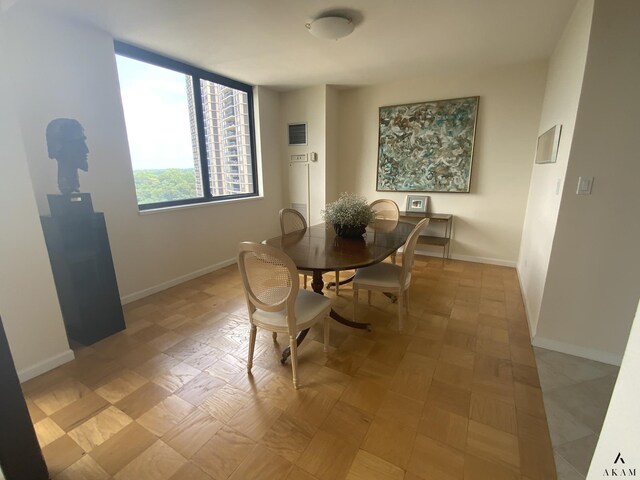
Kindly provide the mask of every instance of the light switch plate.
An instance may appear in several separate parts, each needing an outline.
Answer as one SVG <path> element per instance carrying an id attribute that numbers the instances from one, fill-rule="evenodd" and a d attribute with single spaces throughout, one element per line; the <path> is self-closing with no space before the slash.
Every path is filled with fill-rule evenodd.
<path id="1" fill-rule="evenodd" d="M 581 195 L 589 195 L 591 194 L 594 177 L 579 177 L 579 180 L 577 189 L 576 194 Z"/>

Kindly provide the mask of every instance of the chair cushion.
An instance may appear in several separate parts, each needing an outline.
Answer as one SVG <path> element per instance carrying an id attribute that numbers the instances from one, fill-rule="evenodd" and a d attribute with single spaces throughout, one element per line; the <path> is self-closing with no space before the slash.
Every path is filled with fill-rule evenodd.
<path id="1" fill-rule="evenodd" d="M 363 288 L 369 285 L 378 288 L 388 288 L 398 290 L 400 289 L 400 281 L 401 267 L 397 265 L 382 262 L 371 266 L 358 269 L 355 275 L 353 282 Z M 408 288 L 410 284 L 411 275 L 409 272 L 404 288 Z"/>
<path id="2" fill-rule="evenodd" d="M 305 329 L 312 325 L 321 315 L 328 314 L 331 307 L 331 301 L 326 297 L 306 290 L 300 289 L 297 294 L 295 305 L 295 312 L 297 324 L 297 331 Z M 257 309 L 253 314 L 254 323 L 261 324 L 267 328 L 271 327 L 275 327 L 280 331 L 288 331 L 288 327 L 286 317 L 286 310 L 282 310 L 278 312 L 269 312 Z"/>

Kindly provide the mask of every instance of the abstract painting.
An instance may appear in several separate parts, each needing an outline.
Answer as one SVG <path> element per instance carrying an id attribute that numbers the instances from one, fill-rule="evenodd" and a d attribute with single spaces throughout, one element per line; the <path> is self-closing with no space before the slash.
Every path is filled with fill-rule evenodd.
<path id="1" fill-rule="evenodd" d="M 377 173 L 377 191 L 453 192 L 469 192 L 474 143 L 479 97 L 462 98 L 401 105 L 380 107 L 378 160 Z"/>

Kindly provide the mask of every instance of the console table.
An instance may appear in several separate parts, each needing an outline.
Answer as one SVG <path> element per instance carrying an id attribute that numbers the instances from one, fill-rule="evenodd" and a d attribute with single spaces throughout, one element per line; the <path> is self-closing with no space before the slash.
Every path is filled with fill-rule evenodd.
<path id="1" fill-rule="evenodd" d="M 420 220 L 424 218 L 430 218 L 430 225 L 432 222 L 443 223 L 445 224 L 445 231 L 443 236 L 420 235 L 417 243 L 423 245 L 428 245 L 440 247 L 442 248 L 443 262 L 445 258 L 449 259 L 453 218 L 453 214 L 442 214 L 419 212 L 412 212 L 400 211 L 400 219 L 413 219 Z"/>

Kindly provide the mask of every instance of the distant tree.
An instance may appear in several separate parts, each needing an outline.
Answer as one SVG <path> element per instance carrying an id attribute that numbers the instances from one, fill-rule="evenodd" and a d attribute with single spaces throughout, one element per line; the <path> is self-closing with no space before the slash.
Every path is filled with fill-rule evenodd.
<path id="1" fill-rule="evenodd" d="M 144 204 L 175 200 L 187 199 L 196 197 L 196 187 L 195 174 L 193 169 L 184 169 L 170 168 L 168 169 L 158 169 L 134 170 L 134 178 L 138 204 Z"/>

